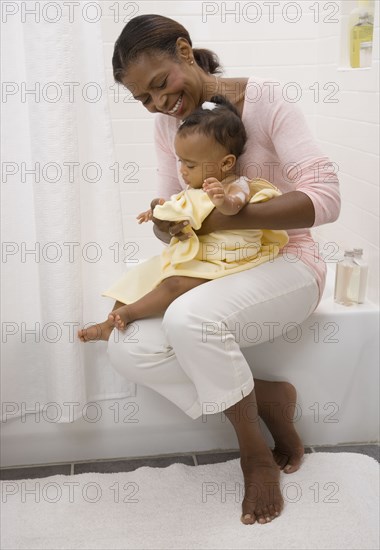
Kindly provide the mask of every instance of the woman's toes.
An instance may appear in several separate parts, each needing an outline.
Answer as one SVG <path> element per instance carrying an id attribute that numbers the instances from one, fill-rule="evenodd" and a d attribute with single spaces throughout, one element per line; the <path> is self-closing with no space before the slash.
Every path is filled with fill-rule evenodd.
<path id="1" fill-rule="evenodd" d="M 277 464 L 281 470 L 283 469 L 287 462 L 288 458 L 287 456 L 278 454 L 277 452 L 273 451 L 273 456 Z"/>
<path id="2" fill-rule="evenodd" d="M 283 507 L 283 505 L 279 504 L 275 504 L 274 507 L 275 512 L 274 512 L 276 517 L 277 517 L 281 514 Z"/>
<path id="3" fill-rule="evenodd" d="M 293 464 L 290 460 L 289 463 L 283 468 L 284 473 L 292 473 L 296 471 L 300 468 L 301 462 L 302 461 L 297 461 L 294 463 Z"/>
<path id="4" fill-rule="evenodd" d="M 269 509 L 270 518 L 273 519 L 277 516 L 276 512 L 275 511 L 274 505 L 270 504 L 272 505 L 269 505 L 268 509 Z"/>
<path id="5" fill-rule="evenodd" d="M 271 514 L 269 510 L 269 507 L 263 510 L 263 517 L 265 518 L 266 522 L 270 522 L 272 519 Z"/>
<path id="6" fill-rule="evenodd" d="M 255 512 L 256 517 L 258 522 L 261 524 L 269 523 L 279 515 L 276 510 L 274 505 L 268 505 L 268 506 Z"/>
<path id="7" fill-rule="evenodd" d="M 284 452 L 274 449 L 272 453 L 275 460 L 280 469 L 285 473 L 292 473 L 296 471 L 300 468 L 302 461 L 304 455 L 296 451 L 292 454 L 289 452 Z"/>
<path id="8" fill-rule="evenodd" d="M 289 458 L 288 459 L 287 463 L 283 469 L 284 473 L 292 473 L 296 471 L 300 468 L 303 461 L 303 453 L 301 456 L 296 454 L 292 456 L 287 457 Z"/>
<path id="9" fill-rule="evenodd" d="M 243 514 L 241 518 L 242 523 L 247 525 L 256 523 L 255 522 L 255 516 L 252 514 Z"/>
<path id="10" fill-rule="evenodd" d="M 256 511 L 256 515 L 258 523 L 263 524 L 267 523 L 267 522 L 264 515 L 263 514 L 262 510 L 258 511 Z"/>

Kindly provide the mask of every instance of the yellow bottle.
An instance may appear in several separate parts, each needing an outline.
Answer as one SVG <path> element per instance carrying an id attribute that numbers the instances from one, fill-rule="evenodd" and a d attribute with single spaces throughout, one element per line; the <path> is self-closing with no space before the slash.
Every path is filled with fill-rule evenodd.
<path id="1" fill-rule="evenodd" d="M 370 67 L 372 62 L 373 21 L 373 14 L 369 0 L 358 0 L 358 7 L 350 13 L 350 64 L 352 68 L 359 68 Z"/>

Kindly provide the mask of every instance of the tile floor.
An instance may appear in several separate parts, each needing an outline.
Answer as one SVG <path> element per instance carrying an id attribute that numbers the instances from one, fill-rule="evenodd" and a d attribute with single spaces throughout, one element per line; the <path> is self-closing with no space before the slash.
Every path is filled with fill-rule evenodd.
<path id="1" fill-rule="evenodd" d="M 166 455 L 124 459 L 85 461 L 57 464 L 0 468 L 0 480 L 14 480 L 21 479 L 42 478 L 57 475 L 72 475 L 92 472 L 103 473 L 126 472 L 132 471 L 142 466 L 157 467 L 163 468 L 175 463 L 182 463 L 188 465 L 200 465 L 228 461 L 239 457 L 239 453 L 236 449 L 229 451 L 215 451 L 187 453 L 175 455 Z M 367 455 L 375 459 L 380 463 L 379 448 L 379 444 L 351 444 L 349 445 L 310 447 L 305 449 L 306 453 L 321 452 L 354 452 Z"/>

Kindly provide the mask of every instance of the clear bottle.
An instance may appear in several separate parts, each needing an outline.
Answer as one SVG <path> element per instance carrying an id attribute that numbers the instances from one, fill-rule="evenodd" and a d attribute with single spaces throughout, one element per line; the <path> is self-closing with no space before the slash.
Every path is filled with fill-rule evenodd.
<path id="1" fill-rule="evenodd" d="M 366 295 L 368 276 L 368 266 L 367 262 L 363 259 L 363 249 L 354 249 L 354 263 L 359 266 L 360 272 L 358 293 L 356 301 L 358 304 L 364 303 Z"/>
<path id="2" fill-rule="evenodd" d="M 358 7 L 353 10 L 350 15 L 350 21 L 349 25 L 350 29 L 350 64 L 352 68 L 361 68 L 370 67 L 372 63 L 373 28 L 373 16 L 372 3 L 368 0 L 358 0 Z"/>
<path id="3" fill-rule="evenodd" d="M 354 253 L 351 249 L 344 252 L 344 258 L 336 266 L 336 271 L 334 295 L 334 300 L 339 304 L 347 306 L 352 306 L 355 302 L 355 296 L 358 296 L 360 268 L 354 262 Z"/>

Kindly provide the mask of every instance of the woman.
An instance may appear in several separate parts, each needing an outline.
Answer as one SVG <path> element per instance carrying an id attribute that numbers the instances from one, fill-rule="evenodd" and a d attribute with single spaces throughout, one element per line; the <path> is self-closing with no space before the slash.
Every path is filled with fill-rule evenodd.
<path id="1" fill-rule="evenodd" d="M 247 205 L 235 216 L 227 216 L 215 211 L 204 222 L 199 234 L 228 229 L 286 229 L 290 238 L 289 243 L 275 260 L 246 271 L 213 281 L 193 289 L 175 300 L 168 308 L 163 318 L 146 319 L 138 322 L 139 343 L 128 343 L 128 338 L 108 342 L 108 351 L 112 365 L 127 379 L 152 388 L 174 403 L 192 418 L 222 411 L 232 423 L 237 435 L 245 484 L 241 521 L 246 524 L 269 522 L 281 513 L 283 501 L 279 486 L 280 469 L 287 473 L 295 472 L 300 466 L 304 450 L 288 413 L 296 402 L 296 389 L 289 383 L 255 380 L 240 348 L 252 345 L 244 337 L 249 322 L 261 326 L 268 339 L 280 335 L 285 322 L 301 323 L 314 311 L 321 297 L 325 280 L 325 264 L 317 254 L 308 227 L 335 221 L 340 209 L 338 182 L 329 162 L 312 138 L 302 115 L 293 104 L 286 102 L 277 87 L 257 78 L 217 78 L 219 63 L 213 51 L 193 49 L 188 31 L 174 20 L 157 15 L 141 15 L 129 21 L 115 44 L 113 59 L 114 79 L 125 86 L 151 113 L 158 113 L 155 122 L 155 140 L 158 160 L 159 196 L 166 199 L 185 188 L 174 149 L 174 137 L 181 120 L 214 94 L 224 94 L 238 110 L 246 128 L 248 138 L 245 152 L 238 160 L 238 173 L 250 178 L 263 177 L 276 185 L 284 194 L 267 202 Z M 187 238 L 181 223 L 168 223 L 153 218 L 155 234 L 167 243 L 174 234 L 181 239 Z M 265 442 L 258 423 L 258 415 L 262 418 L 273 435 L 275 447 L 272 453 Z"/>

